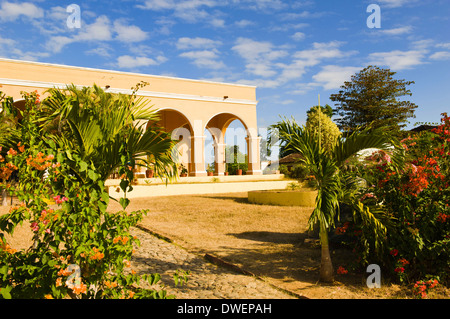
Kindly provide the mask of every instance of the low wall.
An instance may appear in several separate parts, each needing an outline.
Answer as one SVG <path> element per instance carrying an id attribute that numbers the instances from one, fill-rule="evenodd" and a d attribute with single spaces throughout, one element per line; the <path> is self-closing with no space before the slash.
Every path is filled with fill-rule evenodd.
<path id="1" fill-rule="evenodd" d="M 249 190 L 248 197 L 249 202 L 253 203 L 269 205 L 296 206 L 314 207 L 317 194 L 317 191 L 301 190 L 287 190 L 280 189 L 276 190 L 250 191 Z"/>
<path id="2" fill-rule="evenodd" d="M 203 183 L 199 182 L 195 183 L 181 183 L 165 184 L 133 185 L 133 191 L 127 194 L 127 198 L 151 197 L 156 196 L 171 196 L 176 195 L 199 194 L 229 193 L 244 192 L 259 190 L 283 189 L 293 181 L 288 180 L 277 180 L 273 181 L 259 181 L 221 182 L 220 181 Z M 117 199 L 123 197 L 123 193 L 118 186 L 111 185 L 109 188 L 109 195 L 112 197 Z"/>

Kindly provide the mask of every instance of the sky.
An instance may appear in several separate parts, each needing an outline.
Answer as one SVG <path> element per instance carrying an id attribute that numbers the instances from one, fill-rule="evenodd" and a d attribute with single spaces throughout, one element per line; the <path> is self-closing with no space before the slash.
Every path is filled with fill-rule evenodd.
<path id="1" fill-rule="evenodd" d="M 305 123 L 307 110 L 318 103 L 334 105 L 329 99 L 330 95 L 339 91 L 339 87 L 353 75 L 368 65 L 376 65 L 397 72 L 393 78 L 416 82 L 408 87 L 413 95 L 407 98 L 418 106 L 407 128 L 414 128 L 417 122 L 439 122 L 441 113 L 450 111 L 450 1 L 446 0 L 315 0 L 284 1 L 278 0 L 223 0 L 53 1 L 32 0 L 26 1 L 0 0 L 0 57 L 25 60 L 213 81 L 256 85 L 258 127 L 266 127 L 280 120 L 280 116 L 294 117 L 299 123 Z"/>

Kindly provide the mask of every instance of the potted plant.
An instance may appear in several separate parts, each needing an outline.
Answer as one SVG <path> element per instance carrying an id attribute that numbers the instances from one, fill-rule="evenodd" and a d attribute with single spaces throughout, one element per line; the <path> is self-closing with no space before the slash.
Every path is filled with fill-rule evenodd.
<path id="1" fill-rule="evenodd" d="M 153 178 L 154 172 L 152 168 L 147 168 L 145 174 L 146 174 L 146 178 Z"/>
<path id="2" fill-rule="evenodd" d="M 214 174 L 214 164 L 212 163 L 210 164 L 208 164 L 207 167 L 207 176 L 213 176 Z"/>
<path id="3" fill-rule="evenodd" d="M 180 177 L 186 177 L 188 172 L 188 171 L 184 165 L 182 163 L 179 168 L 180 172 Z"/>
<path id="4" fill-rule="evenodd" d="M 146 178 L 153 178 L 154 174 L 154 172 L 153 165 L 149 164 L 151 163 L 152 156 L 147 155 L 147 164 L 148 164 L 147 168 L 145 172 Z"/>

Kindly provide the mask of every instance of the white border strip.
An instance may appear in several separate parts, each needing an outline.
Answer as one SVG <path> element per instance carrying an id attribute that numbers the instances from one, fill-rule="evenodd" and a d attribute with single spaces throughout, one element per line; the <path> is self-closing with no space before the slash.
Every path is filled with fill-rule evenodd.
<path id="1" fill-rule="evenodd" d="M 164 98 L 174 99 L 189 100 L 212 102 L 217 102 L 233 104 L 257 105 L 257 101 L 246 100 L 242 99 L 235 99 L 229 98 L 225 99 L 217 97 L 194 95 L 171 93 L 160 92 L 150 91 L 142 91 L 138 91 L 138 96 Z M 30 81 L 26 80 L 14 79 L 0 78 L 0 84 L 30 87 L 47 88 L 45 89 L 54 88 L 63 89 L 67 86 L 66 84 L 37 81 Z M 108 92 L 115 93 L 132 94 L 132 90 L 128 89 L 112 88 L 108 88 Z M 77 85 L 78 88 L 83 86 Z"/>

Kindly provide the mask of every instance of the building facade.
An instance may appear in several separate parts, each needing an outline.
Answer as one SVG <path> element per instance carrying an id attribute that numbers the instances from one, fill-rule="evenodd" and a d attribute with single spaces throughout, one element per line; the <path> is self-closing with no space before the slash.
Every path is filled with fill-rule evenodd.
<path id="1" fill-rule="evenodd" d="M 116 93 L 131 94 L 133 86 L 142 81 L 150 84 L 138 91 L 137 95 L 146 98 L 160 114 L 160 124 L 168 132 L 172 132 L 172 138 L 178 140 L 179 162 L 187 168 L 189 176 L 207 176 L 205 160 L 205 129 L 213 136 L 215 175 L 224 175 L 225 169 L 225 132 L 232 121 L 239 120 L 245 128 L 248 162 L 248 175 L 261 175 L 259 146 L 261 141 L 258 135 L 256 109 L 256 87 L 245 85 L 222 83 L 116 71 L 6 59 L 0 59 L 0 88 L 6 95 L 14 98 L 15 103 L 24 103 L 21 91 L 29 92 L 37 90 L 40 95 L 44 97 L 47 89 L 55 87 L 63 89 L 69 84 L 74 84 L 78 86 L 91 86 L 95 84 L 103 88 L 107 88 L 107 92 Z"/>

